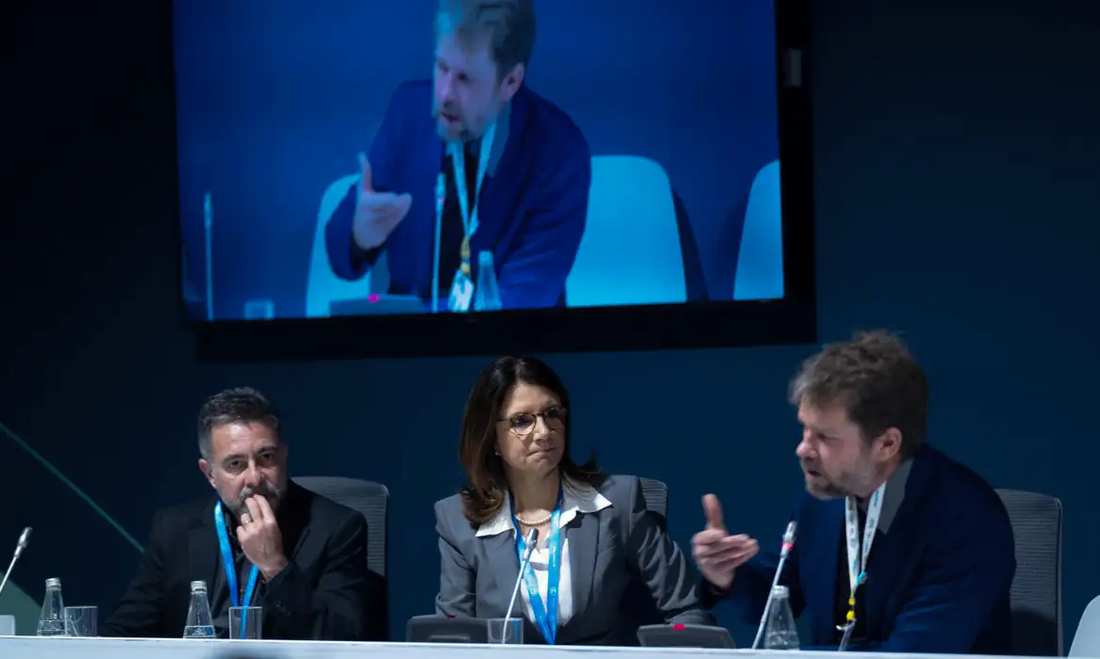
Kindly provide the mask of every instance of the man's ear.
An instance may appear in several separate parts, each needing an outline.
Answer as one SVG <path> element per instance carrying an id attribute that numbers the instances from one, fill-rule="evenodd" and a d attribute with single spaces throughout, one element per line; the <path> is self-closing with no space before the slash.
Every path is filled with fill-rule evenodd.
<path id="1" fill-rule="evenodd" d="M 879 438 L 879 457 L 881 461 L 887 461 L 892 459 L 900 453 L 902 442 L 902 437 L 901 432 L 897 428 L 891 427 L 886 430 Z"/>
<path id="2" fill-rule="evenodd" d="M 518 91 L 522 85 L 525 74 L 525 66 L 522 64 L 516 64 L 503 78 L 501 84 L 501 99 L 506 103 L 510 101 Z"/>
<path id="3" fill-rule="evenodd" d="M 200 470 L 211 486 L 216 488 L 214 481 L 214 478 L 212 468 L 208 462 L 203 458 L 199 458 L 198 465 Z"/>

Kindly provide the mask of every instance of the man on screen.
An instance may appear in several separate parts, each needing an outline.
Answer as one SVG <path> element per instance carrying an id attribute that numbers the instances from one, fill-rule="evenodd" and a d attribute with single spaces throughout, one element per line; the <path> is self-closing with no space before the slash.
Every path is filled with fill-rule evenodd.
<path id="1" fill-rule="evenodd" d="M 385 250 L 390 276 L 389 293 L 419 296 L 428 306 L 437 298 L 439 310 L 472 311 L 479 277 L 479 254 L 491 253 L 502 308 L 536 308 L 563 305 L 566 279 L 573 265 L 585 225 L 591 176 L 591 156 L 585 138 L 566 114 L 523 84 L 536 33 L 532 0 L 442 0 L 435 19 L 436 51 L 433 81 L 405 83 L 396 90 L 368 155 L 360 155 L 361 181 L 350 190 L 326 226 L 326 243 L 330 265 L 337 276 L 351 281 L 367 274 Z"/>
<path id="2" fill-rule="evenodd" d="M 187 619 L 192 581 L 206 581 L 215 637 L 227 636 L 230 606 L 260 606 L 263 639 L 371 640 L 382 592 L 371 584 L 366 561 L 367 526 L 363 515 L 290 482 L 287 477 L 287 452 L 277 415 L 264 395 L 250 388 L 230 389 L 207 399 L 199 418 L 199 467 L 216 494 L 157 513 L 138 573 L 113 615 L 99 630 L 104 637 L 182 637 Z"/>

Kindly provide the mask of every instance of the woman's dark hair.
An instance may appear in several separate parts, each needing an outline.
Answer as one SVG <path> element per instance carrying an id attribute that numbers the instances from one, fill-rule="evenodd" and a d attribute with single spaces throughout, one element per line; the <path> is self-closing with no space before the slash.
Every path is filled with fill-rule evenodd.
<path id="1" fill-rule="evenodd" d="M 555 395 L 567 412 L 564 419 L 564 452 L 559 468 L 563 476 L 584 483 L 596 485 L 602 480 L 594 453 L 584 465 L 577 465 L 570 456 L 569 449 L 570 442 L 569 399 L 567 390 L 557 374 L 545 363 L 535 358 L 510 356 L 498 359 L 482 372 L 472 388 L 465 407 L 459 447 L 459 459 L 466 472 L 467 484 L 461 492 L 465 517 L 473 524 L 481 524 L 491 519 L 499 512 L 509 487 L 502 457 L 495 452 L 498 422 L 501 418 L 505 400 L 516 384 L 521 383 L 545 388 Z"/>

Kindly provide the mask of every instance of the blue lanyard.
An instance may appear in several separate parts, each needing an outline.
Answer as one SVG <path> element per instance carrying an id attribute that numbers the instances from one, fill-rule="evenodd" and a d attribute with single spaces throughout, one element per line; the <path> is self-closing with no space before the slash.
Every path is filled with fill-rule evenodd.
<path id="1" fill-rule="evenodd" d="M 548 539 L 549 559 L 547 589 L 547 598 L 545 606 L 539 592 L 537 579 L 532 570 L 527 570 L 524 575 L 524 581 L 537 626 L 548 644 L 553 645 L 556 637 L 558 613 L 558 595 L 560 576 L 560 560 L 562 543 L 560 521 L 563 502 L 563 493 L 559 490 L 559 497 L 551 516 L 550 525 L 550 534 Z M 526 547 L 515 513 L 513 500 L 512 507 L 513 520 L 516 530 L 516 546 L 521 568 Z"/>
<path id="2" fill-rule="evenodd" d="M 259 570 L 254 564 L 251 568 L 244 597 L 243 604 L 239 603 L 239 596 L 237 572 L 229 542 L 227 530 L 221 502 L 218 502 L 215 509 L 215 521 L 222 558 L 233 607 L 249 606 L 256 586 Z M 242 635 L 246 628 L 243 617 L 242 619 Z"/>

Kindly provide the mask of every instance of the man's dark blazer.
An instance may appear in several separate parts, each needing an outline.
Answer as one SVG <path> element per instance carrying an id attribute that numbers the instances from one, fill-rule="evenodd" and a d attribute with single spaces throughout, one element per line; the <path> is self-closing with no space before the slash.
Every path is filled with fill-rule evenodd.
<path id="1" fill-rule="evenodd" d="M 581 131 L 561 109 L 523 85 L 499 119 L 497 133 L 477 207 L 480 228 L 471 237 L 473 280 L 478 281 L 478 253 L 492 252 L 503 309 L 555 307 L 564 299 L 566 280 L 574 264 L 586 225 L 591 181 L 591 151 Z M 411 209 L 382 247 L 364 253 L 354 244 L 352 233 L 359 183 L 350 187 L 326 226 L 326 249 L 333 272 L 342 279 L 357 280 L 372 268 L 384 250 L 388 254 L 389 292 L 431 298 L 437 176 L 446 166 L 443 147 L 432 111 L 433 86 L 430 80 L 404 83 L 395 91 L 369 153 L 374 190 L 411 194 Z M 441 272 L 440 283 L 445 299 L 456 271 Z M 442 263 L 446 264 L 448 254 L 441 254 Z"/>
<path id="2" fill-rule="evenodd" d="M 1010 591 L 1016 568 L 1013 532 L 1006 510 L 994 489 L 976 473 L 926 444 L 888 480 L 880 521 L 866 569 L 866 583 L 857 590 L 857 618 L 863 618 L 867 639 L 851 645 L 853 651 L 1006 655 L 1010 649 Z M 845 521 L 844 500 L 819 501 L 804 492 L 794 517 L 798 522 L 798 538 L 784 569 L 781 583 L 788 586 L 794 614 L 810 613 L 809 646 L 836 648 L 838 585 L 847 593 L 848 584 L 838 581 Z M 708 605 L 722 595 L 753 626 L 760 618 L 778 562 L 778 553 L 765 550 L 737 570 L 729 593 L 717 593 L 712 586 L 701 588 L 701 596 Z"/>
<path id="3" fill-rule="evenodd" d="M 646 509 L 638 477 L 609 476 L 595 488 L 611 505 L 594 512 L 581 512 L 562 528 L 568 540 L 574 616 L 558 630 L 556 645 L 638 645 L 637 632 L 639 625 L 665 622 L 714 625 L 714 617 L 700 607 L 695 587 L 698 579 L 678 545 L 667 535 L 657 514 Z M 501 618 L 506 614 L 511 593 L 519 572 L 514 531 L 479 537 L 476 528 L 464 517 L 461 496 L 455 495 L 436 503 L 435 510 L 441 560 L 440 590 L 436 600 L 436 613 L 449 617 Z M 525 617 L 524 643 L 546 643 L 538 629 L 526 617 L 521 599 L 512 614 Z M 570 486 L 566 484 L 567 508 Z"/>
<path id="4" fill-rule="evenodd" d="M 369 592 L 366 554 L 367 526 L 363 515 L 291 483 L 276 513 L 290 565 L 272 579 L 259 585 L 252 603 L 263 608 L 263 638 L 275 639 L 366 640 L 376 594 Z M 100 626 L 100 636 L 181 638 L 189 606 L 191 580 L 205 580 L 211 589 L 224 571 L 214 522 L 215 496 L 160 510 L 154 518 L 152 531 L 142 558 L 140 569 L 111 618 Z"/>

